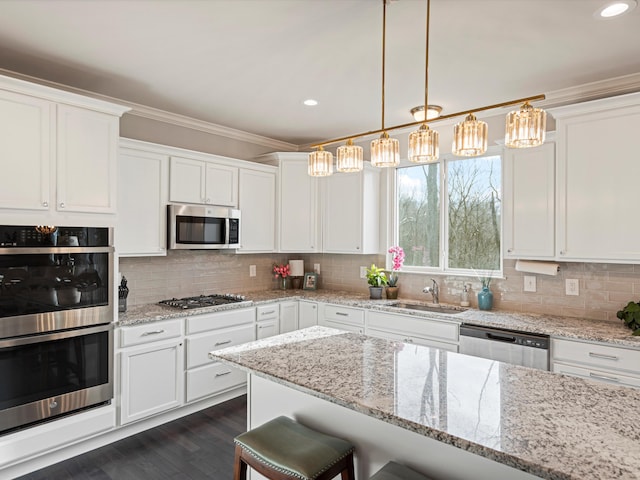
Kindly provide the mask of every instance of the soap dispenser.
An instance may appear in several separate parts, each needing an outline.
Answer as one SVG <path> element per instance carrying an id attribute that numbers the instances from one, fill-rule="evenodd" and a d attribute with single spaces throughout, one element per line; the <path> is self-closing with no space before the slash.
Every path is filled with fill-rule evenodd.
<path id="1" fill-rule="evenodd" d="M 461 294 L 460 302 L 460 306 L 465 307 L 469 307 L 470 303 L 469 302 L 469 295 L 468 286 L 467 284 L 463 284 L 463 290 Z"/>

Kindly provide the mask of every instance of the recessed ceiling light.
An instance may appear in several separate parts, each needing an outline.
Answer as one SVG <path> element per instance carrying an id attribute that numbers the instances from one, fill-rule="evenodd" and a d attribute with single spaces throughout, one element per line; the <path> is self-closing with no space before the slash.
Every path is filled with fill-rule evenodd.
<path id="1" fill-rule="evenodd" d="M 316 100 L 312 99 L 308 99 L 303 102 L 305 106 L 315 106 L 319 103 Z"/>
<path id="2" fill-rule="evenodd" d="M 596 11 L 595 16 L 598 18 L 610 18 L 622 15 L 631 11 L 637 6 L 637 0 L 616 0 L 618 1 L 609 2 L 604 5 Z"/>

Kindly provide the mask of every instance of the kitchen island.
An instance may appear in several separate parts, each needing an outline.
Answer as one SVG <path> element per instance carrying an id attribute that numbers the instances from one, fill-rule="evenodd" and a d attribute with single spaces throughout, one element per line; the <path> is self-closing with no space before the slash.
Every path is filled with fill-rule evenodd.
<path id="1" fill-rule="evenodd" d="M 307 329 L 209 353 L 211 357 L 249 372 L 249 429 L 280 415 L 288 415 L 311 427 L 352 441 L 356 446 L 356 474 L 358 478 L 367 478 L 389 459 L 404 463 L 436 479 L 589 479 L 640 478 L 640 420 L 633 410 L 640 402 L 640 390 L 617 387 L 435 349 L 374 338 L 321 327 Z"/>

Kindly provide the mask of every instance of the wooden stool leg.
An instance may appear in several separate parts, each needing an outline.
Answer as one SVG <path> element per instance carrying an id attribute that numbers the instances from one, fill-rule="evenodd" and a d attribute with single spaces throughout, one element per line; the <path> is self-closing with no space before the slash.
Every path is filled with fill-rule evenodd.
<path id="1" fill-rule="evenodd" d="M 353 455 L 349 455 L 347 459 L 347 464 L 345 468 L 341 473 L 341 479 L 344 480 L 355 480 L 354 465 L 353 459 Z"/>
<path id="2" fill-rule="evenodd" d="M 246 480 L 247 472 L 247 467 L 246 463 L 242 459 L 242 448 L 238 445 L 236 445 L 235 448 L 234 471 L 234 475 L 233 480 Z"/>

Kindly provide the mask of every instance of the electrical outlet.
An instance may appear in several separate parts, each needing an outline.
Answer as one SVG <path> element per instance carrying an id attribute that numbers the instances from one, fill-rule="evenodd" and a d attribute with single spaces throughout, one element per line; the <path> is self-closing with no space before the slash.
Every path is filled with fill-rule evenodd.
<path id="1" fill-rule="evenodd" d="M 524 292 L 536 292 L 537 288 L 536 283 L 536 277 L 534 276 L 524 276 Z"/>
<path id="2" fill-rule="evenodd" d="M 249 273 L 250 277 L 256 277 L 256 265 L 250 265 L 250 269 Z"/>
<path id="3" fill-rule="evenodd" d="M 360 278 L 362 279 L 366 278 L 366 273 L 367 267 L 365 266 L 360 266 Z"/>
<path id="4" fill-rule="evenodd" d="M 314 266 L 314 273 L 318 274 L 319 276 L 320 272 L 320 265 L 319 263 L 315 263 Z"/>
<path id="5" fill-rule="evenodd" d="M 579 295 L 579 280 L 577 279 L 566 279 L 565 285 L 566 287 L 566 295 L 577 296 Z"/>

